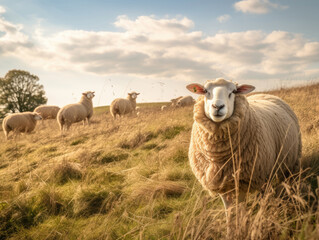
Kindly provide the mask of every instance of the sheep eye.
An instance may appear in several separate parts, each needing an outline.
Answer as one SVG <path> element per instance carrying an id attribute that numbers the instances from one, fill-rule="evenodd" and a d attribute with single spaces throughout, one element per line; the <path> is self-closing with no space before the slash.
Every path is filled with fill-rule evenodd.
<path id="1" fill-rule="evenodd" d="M 229 95 L 229 98 L 231 98 L 232 91 Z"/>

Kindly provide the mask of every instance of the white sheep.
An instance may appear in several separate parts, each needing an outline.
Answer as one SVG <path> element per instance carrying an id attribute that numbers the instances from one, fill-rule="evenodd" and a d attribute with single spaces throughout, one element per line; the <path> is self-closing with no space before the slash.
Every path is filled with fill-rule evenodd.
<path id="1" fill-rule="evenodd" d="M 200 182 L 210 193 L 217 192 L 222 198 L 228 217 L 234 204 L 236 190 L 240 201 L 244 200 L 247 192 L 259 189 L 276 174 L 281 182 L 284 176 L 280 173 L 294 173 L 300 169 L 299 159 L 301 155 L 301 135 L 297 117 L 290 107 L 281 99 L 273 95 L 261 94 L 252 95 L 246 98 L 243 94 L 253 91 L 255 87 L 248 85 L 239 85 L 221 78 L 214 81 L 207 81 L 205 85 L 195 84 L 188 85 L 187 89 L 194 93 L 203 95 L 197 101 L 194 107 L 194 120 L 189 151 L 189 158 L 191 167 L 196 177 Z M 236 182 L 234 176 L 238 179 L 239 183 L 235 192 Z"/>
<path id="2" fill-rule="evenodd" d="M 88 91 L 83 93 L 82 92 L 82 96 L 79 102 L 79 103 L 70 104 L 65 106 L 59 110 L 57 117 L 57 119 L 61 132 L 66 126 L 66 130 L 70 129 L 71 124 L 82 121 L 84 126 L 86 120 L 90 125 L 90 119 L 93 115 L 93 105 L 92 100 L 95 95 L 94 94 L 95 92 Z"/>
<path id="3" fill-rule="evenodd" d="M 178 107 L 182 107 L 189 106 L 194 104 L 194 100 L 192 96 L 185 96 L 183 97 L 178 99 L 176 105 Z"/>
<path id="4" fill-rule="evenodd" d="M 127 99 L 122 98 L 118 98 L 112 101 L 111 105 L 110 106 L 110 113 L 115 120 L 118 114 L 119 117 L 130 113 L 136 113 L 136 101 L 137 95 L 141 94 L 140 93 L 132 92 L 130 93 L 128 93 Z"/>
<path id="5" fill-rule="evenodd" d="M 58 113 L 60 109 L 58 106 L 42 105 L 34 109 L 34 113 L 35 112 L 39 113 L 42 117 L 44 119 L 56 119 Z"/>
<path id="6" fill-rule="evenodd" d="M 171 101 L 171 105 L 172 107 L 176 107 L 177 105 L 178 100 L 184 96 L 180 96 L 176 98 L 169 100 Z"/>
<path id="7" fill-rule="evenodd" d="M 41 120 L 43 118 L 38 113 L 30 112 L 24 112 L 22 113 L 14 113 L 7 116 L 3 119 L 2 126 L 6 138 L 8 141 L 8 136 L 9 132 L 13 131 L 15 133 L 29 133 L 33 131 L 36 126 L 37 120 Z"/>
<path id="8" fill-rule="evenodd" d="M 161 111 L 164 111 L 167 107 L 167 105 L 162 105 L 161 107 Z"/>

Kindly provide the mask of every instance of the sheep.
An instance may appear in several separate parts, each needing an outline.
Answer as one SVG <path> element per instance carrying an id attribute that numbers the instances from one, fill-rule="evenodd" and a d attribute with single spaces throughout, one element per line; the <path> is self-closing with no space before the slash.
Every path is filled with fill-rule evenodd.
<path id="1" fill-rule="evenodd" d="M 43 120 L 46 119 L 56 119 L 57 115 L 58 111 L 59 113 L 60 108 L 57 106 L 41 105 L 43 106 L 39 106 L 34 109 L 34 112 L 36 112 L 40 114 L 42 116 Z"/>
<path id="2" fill-rule="evenodd" d="M 14 113 L 7 116 L 3 119 L 2 126 L 6 138 L 8 141 L 8 135 L 10 131 L 14 131 L 12 132 L 17 133 L 23 132 L 24 133 L 28 133 L 32 132 L 35 128 L 36 126 L 37 120 L 41 120 L 42 118 L 40 114 L 32 112 L 24 112 L 22 113 Z"/>
<path id="3" fill-rule="evenodd" d="M 239 86 L 233 82 L 221 79 L 207 81 L 204 86 L 196 83 L 188 85 L 187 89 L 194 93 L 202 95 L 197 101 L 194 107 L 194 118 L 188 155 L 191 167 L 196 177 L 202 185 L 211 195 L 214 191 L 219 194 L 223 201 L 228 223 L 231 215 L 231 210 L 237 197 L 240 203 L 244 200 L 247 193 L 255 190 L 259 190 L 276 175 L 281 182 L 284 178 L 284 173 L 296 174 L 300 167 L 301 148 L 302 149 L 300 129 L 297 117 L 288 104 L 276 96 L 265 94 L 256 94 L 246 98 L 243 94 L 253 91 L 256 87 L 249 85 L 243 85 Z M 239 185 L 236 185 L 236 175 Z"/>
<path id="4" fill-rule="evenodd" d="M 171 105 L 172 107 L 176 107 L 177 105 L 178 100 L 182 98 L 184 96 L 180 96 L 176 98 L 169 100 L 171 101 Z"/>
<path id="5" fill-rule="evenodd" d="M 161 111 L 164 111 L 167 107 L 167 105 L 162 105 L 161 107 Z"/>
<path id="6" fill-rule="evenodd" d="M 87 120 L 89 126 L 90 124 L 90 120 L 93 115 L 93 105 L 92 100 L 95 95 L 94 94 L 95 92 L 88 91 L 83 93 L 82 92 L 82 96 L 79 102 L 80 103 L 76 103 L 67 105 L 60 109 L 57 115 L 57 120 L 60 127 L 61 132 L 66 128 L 66 130 L 68 130 L 72 124 L 78 122 L 83 121 L 83 125 L 84 125 L 86 120 Z"/>
<path id="7" fill-rule="evenodd" d="M 130 93 L 128 93 L 127 99 L 122 98 L 118 98 L 112 101 L 111 105 L 110 106 L 110 112 L 114 120 L 115 118 L 116 120 L 117 115 L 120 117 L 126 114 L 136 112 L 136 101 L 137 95 L 141 94 L 140 93 L 132 92 Z"/>
<path id="8" fill-rule="evenodd" d="M 182 107 L 189 106 L 194 104 L 194 100 L 192 96 L 185 96 L 183 97 L 178 99 L 176 105 L 178 107 Z"/>

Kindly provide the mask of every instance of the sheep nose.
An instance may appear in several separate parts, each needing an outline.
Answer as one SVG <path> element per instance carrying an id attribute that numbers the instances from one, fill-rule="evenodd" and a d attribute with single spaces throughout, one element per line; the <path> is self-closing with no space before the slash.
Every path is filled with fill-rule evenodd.
<path id="1" fill-rule="evenodd" d="M 223 104 L 217 105 L 219 104 L 212 104 L 212 107 L 217 109 L 217 111 L 221 110 L 225 105 Z"/>

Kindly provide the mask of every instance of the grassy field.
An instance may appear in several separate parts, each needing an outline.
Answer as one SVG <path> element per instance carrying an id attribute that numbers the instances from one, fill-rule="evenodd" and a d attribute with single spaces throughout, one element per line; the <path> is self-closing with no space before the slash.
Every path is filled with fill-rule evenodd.
<path id="1" fill-rule="evenodd" d="M 187 155 L 192 123 L 192 107 L 164 111 L 160 111 L 161 102 L 152 104 L 140 104 L 140 116 L 136 118 L 124 118 L 117 122 L 112 121 L 107 107 L 97 107 L 90 126 L 73 125 L 68 133 L 61 137 L 56 121 L 47 121 L 38 125 L 34 134 L 22 135 L 6 142 L 2 131 L 0 135 L 0 239 L 224 239 L 226 232 L 225 211 L 218 195 L 212 197 L 204 190 L 194 177 L 190 169 Z M 319 239 L 319 190 L 318 186 L 319 158 L 319 84 L 315 85 L 269 92 L 281 97 L 289 103 L 298 116 L 302 131 L 303 151 L 302 164 L 304 170 L 296 180 L 284 183 L 279 195 L 274 188 L 266 194 L 254 193 L 250 195 L 245 207 L 247 211 L 239 213 L 237 221 L 232 232 L 232 239 Z"/>

